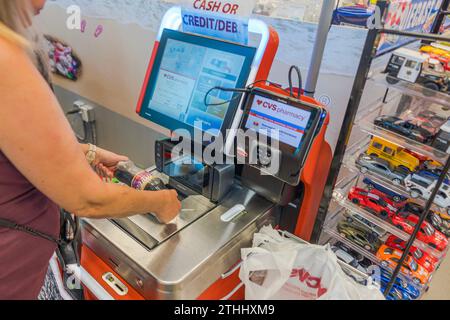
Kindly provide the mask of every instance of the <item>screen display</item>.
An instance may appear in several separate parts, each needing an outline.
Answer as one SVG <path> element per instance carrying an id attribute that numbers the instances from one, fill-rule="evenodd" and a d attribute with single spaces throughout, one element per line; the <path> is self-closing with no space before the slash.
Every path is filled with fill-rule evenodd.
<path id="1" fill-rule="evenodd" d="M 312 115 L 310 111 L 305 110 L 272 100 L 268 98 L 260 96 L 255 96 L 252 103 L 245 126 L 246 129 L 253 130 L 261 134 L 272 136 L 276 132 L 279 137 L 279 141 L 297 149 L 301 147 L 304 136 L 311 125 Z"/>
<path id="2" fill-rule="evenodd" d="M 215 90 L 210 93 L 207 101 L 211 106 L 205 105 L 205 97 L 209 90 L 215 87 L 242 88 L 246 84 L 255 52 L 255 48 L 248 47 L 170 30 L 165 30 L 147 89 L 146 98 L 143 102 L 141 115 L 171 130 L 180 129 L 191 129 L 195 127 L 207 131 L 214 132 L 222 130 L 225 122 L 231 121 L 239 102 L 234 99 L 236 93 Z"/>

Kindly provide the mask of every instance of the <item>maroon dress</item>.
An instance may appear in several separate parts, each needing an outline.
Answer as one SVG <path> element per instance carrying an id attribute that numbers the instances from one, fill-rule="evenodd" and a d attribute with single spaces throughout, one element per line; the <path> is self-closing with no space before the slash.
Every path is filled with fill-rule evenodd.
<path id="1" fill-rule="evenodd" d="M 4 229 L 0 228 L 0 300 L 36 300 L 44 282 L 50 259 L 55 251 L 56 245 L 49 241 L 22 232 Z M 0 151 L 0 218 L 7 219 L 53 236 L 58 238 L 60 220 L 58 207 L 28 181 Z"/>

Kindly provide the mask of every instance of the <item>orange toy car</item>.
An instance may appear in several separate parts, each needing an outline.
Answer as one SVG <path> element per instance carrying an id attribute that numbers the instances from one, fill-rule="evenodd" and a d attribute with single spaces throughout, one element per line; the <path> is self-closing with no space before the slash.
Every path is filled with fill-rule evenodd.
<path id="1" fill-rule="evenodd" d="M 421 266 L 410 256 L 408 256 L 401 269 L 401 272 L 406 276 L 411 278 L 416 284 L 420 284 L 424 285 L 428 283 L 431 279 L 431 275 L 425 268 Z M 382 267 L 386 268 L 395 269 L 403 254 L 403 252 L 389 247 L 383 244 L 379 249 L 377 253 L 377 258 L 380 259 Z"/>

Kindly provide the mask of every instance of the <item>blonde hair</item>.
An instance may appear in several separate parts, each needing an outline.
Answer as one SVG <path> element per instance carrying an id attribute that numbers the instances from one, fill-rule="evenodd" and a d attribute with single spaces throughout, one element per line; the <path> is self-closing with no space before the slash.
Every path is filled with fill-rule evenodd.
<path id="1" fill-rule="evenodd" d="M 29 40 L 31 36 L 29 28 L 28 28 L 31 24 L 31 19 L 32 13 L 31 8 L 31 4 L 29 0 L 0 0 L 0 37 L 1 37 L 11 42 L 24 47 L 30 47 L 30 42 Z"/>
<path id="2" fill-rule="evenodd" d="M 32 26 L 32 22 L 33 12 L 32 5 L 30 0 L 0 0 L 0 37 L 5 39 L 25 49 L 36 66 L 47 81 L 50 81 L 48 57 L 42 48 L 42 38 Z"/>

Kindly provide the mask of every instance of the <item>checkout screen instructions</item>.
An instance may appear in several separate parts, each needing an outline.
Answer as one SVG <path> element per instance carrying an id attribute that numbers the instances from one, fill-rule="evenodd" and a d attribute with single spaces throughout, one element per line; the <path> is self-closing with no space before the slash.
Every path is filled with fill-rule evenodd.
<path id="1" fill-rule="evenodd" d="M 208 102 L 212 104 L 224 103 L 220 106 L 206 106 L 204 100 L 208 91 L 214 87 L 219 86 L 230 88 L 235 88 L 239 79 L 241 71 L 245 61 L 245 57 L 172 39 L 168 39 L 156 83 L 155 90 L 149 108 L 153 110 L 185 123 L 194 127 L 200 128 L 204 131 L 221 129 L 230 104 L 226 102 L 232 99 L 234 93 L 215 90 L 210 94 Z"/>
<path id="2" fill-rule="evenodd" d="M 274 136 L 273 133 L 275 132 L 279 138 L 280 142 L 287 144 L 295 148 L 299 148 L 300 147 L 311 117 L 311 113 L 305 110 L 300 109 L 260 96 L 255 96 L 246 125 L 246 129 L 253 130 L 261 134 Z"/>

